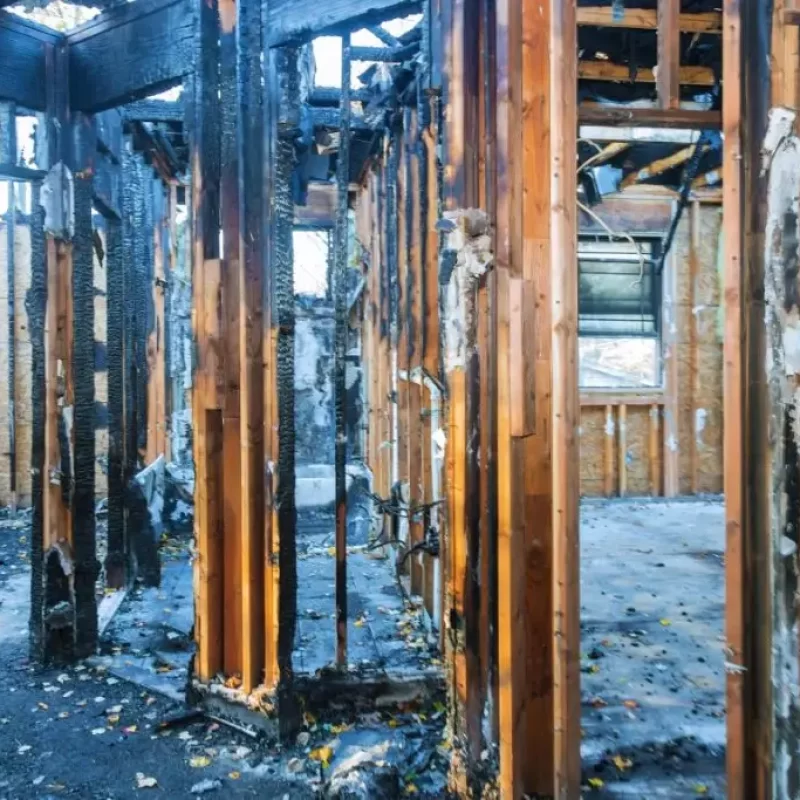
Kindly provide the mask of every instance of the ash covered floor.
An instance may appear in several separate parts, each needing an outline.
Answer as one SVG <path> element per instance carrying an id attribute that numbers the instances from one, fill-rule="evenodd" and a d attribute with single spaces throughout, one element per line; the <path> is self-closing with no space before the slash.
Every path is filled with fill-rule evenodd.
<path id="1" fill-rule="evenodd" d="M 721 500 L 664 501 L 584 501 L 581 516 L 581 609 L 582 631 L 581 674 L 584 784 L 605 796 L 625 798 L 725 797 L 724 626 L 724 506 Z"/>
<path id="2" fill-rule="evenodd" d="M 398 586 L 394 556 L 385 555 L 382 548 L 370 550 L 365 537 L 349 535 L 347 564 L 348 578 L 348 663 L 351 673 L 380 678 L 419 674 L 433 674 L 441 669 L 436 635 L 426 628 L 420 603 L 410 602 Z M 304 510 L 298 516 L 298 574 L 297 625 L 293 663 L 297 675 L 314 676 L 334 663 L 336 650 L 335 553 L 334 519 L 331 511 Z"/>

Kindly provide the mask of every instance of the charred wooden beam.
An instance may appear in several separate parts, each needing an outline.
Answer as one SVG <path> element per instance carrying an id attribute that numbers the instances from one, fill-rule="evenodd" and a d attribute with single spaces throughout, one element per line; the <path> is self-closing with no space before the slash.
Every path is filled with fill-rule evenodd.
<path id="1" fill-rule="evenodd" d="M 125 121 L 131 121 L 158 123 L 170 123 L 183 124 L 185 116 L 184 104 L 178 101 L 156 100 L 140 100 L 125 105 L 122 109 L 122 116 Z"/>
<path id="2" fill-rule="evenodd" d="M 338 130 L 341 123 L 340 112 L 334 108 L 311 108 L 311 115 L 312 121 L 315 128 L 331 130 Z M 368 131 L 373 129 L 362 117 L 351 114 L 350 123 L 350 131 Z"/>
<path id="3" fill-rule="evenodd" d="M 652 162 L 639 169 L 628 174 L 621 183 L 621 188 L 626 188 L 641 182 L 656 178 L 669 170 L 685 164 L 693 157 L 697 149 L 695 145 L 690 145 L 675 152 L 670 155 Z M 700 147 L 704 152 L 709 148 L 706 144 Z"/>
<path id="4" fill-rule="evenodd" d="M 65 38 L 60 34 L 7 12 L 0 12 L 0 99 L 11 100 L 24 107 L 43 112 L 47 104 L 47 92 L 46 61 L 48 53 Z"/>
<path id="5" fill-rule="evenodd" d="M 413 42 L 396 48 L 392 47 L 376 47 L 356 46 L 352 47 L 352 61 L 370 62 L 401 63 L 408 60 L 414 56 L 419 52 L 419 42 Z"/>
<path id="6" fill-rule="evenodd" d="M 95 112 L 135 101 L 179 84 L 193 67 L 194 11 L 191 0 L 143 0 L 135 4 L 125 4 L 102 14 L 69 34 L 71 106 L 76 110 Z"/>
<path id="7" fill-rule="evenodd" d="M 349 318 L 347 307 L 347 285 L 349 238 L 349 196 L 350 136 L 341 136 L 337 165 L 336 245 L 333 283 L 335 306 L 335 329 L 333 375 L 335 422 L 335 450 L 334 455 L 335 501 L 336 587 L 336 663 L 341 668 L 347 667 L 347 511 L 346 466 L 347 443 L 346 428 L 346 361 Z M 349 130 L 351 113 L 350 84 L 352 47 L 349 33 L 342 36 L 342 81 L 340 113 L 340 130 Z"/>
<path id="8" fill-rule="evenodd" d="M 34 181 L 41 180 L 47 175 L 46 171 L 19 166 L 12 164 L 0 164 L 0 179 L 27 181 Z"/>
<path id="9" fill-rule="evenodd" d="M 312 0 L 274 0 L 269 5 L 267 28 L 268 32 L 268 46 L 273 47 L 292 42 L 301 42 L 322 34 L 336 34 L 407 15 L 419 10 L 421 3 L 417 0 L 334 0 L 322 5 Z"/>
<path id="10" fill-rule="evenodd" d="M 307 101 L 310 106 L 323 107 L 339 108 L 341 96 L 341 89 L 332 87 L 314 87 L 309 93 Z M 367 102 L 374 98 L 374 93 L 367 89 L 350 89 L 351 102 Z"/>
<path id="11" fill-rule="evenodd" d="M 385 45 L 389 47 L 399 47 L 401 44 L 400 40 L 395 37 L 390 33 L 381 25 L 368 25 L 367 29 L 370 33 L 381 41 Z"/>
<path id="12" fill-rule="evenodd" d="M 579 107 L 579 121 L 581 125 L 617 125 L 629 127 L 645 127 L 674 129 L 720 130 L 722 122 L 721 111 L 709 111 L 690 109 L 630 108 L 592 103 L 582 103 Z"/>

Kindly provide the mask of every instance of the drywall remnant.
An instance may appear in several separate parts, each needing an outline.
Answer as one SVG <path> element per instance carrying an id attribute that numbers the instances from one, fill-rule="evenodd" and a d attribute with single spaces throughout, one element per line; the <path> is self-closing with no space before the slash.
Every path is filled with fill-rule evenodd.
<path id="1" fill-rule="evenodd" d="M 457 368 L 465 368 L 470 343 L 468 337 L 474 311 L 474 302 L 471 296 L 478 282 L 490 267 L 493 261 L 489 231 L 489 220 L 485 211 L 478 209 L 459 209 L 445 212 L 444 217 L 438 224 L 439 229 L 444 232 L 444 243 L 440 257 L 440 283 L 443 287 L 444 303 L 443 331 L 445 370 L 449 372 Z"/>
<path id="2" fill-rule="evenodd" d="M 72 174 L 68 167 L 61 161 L 52 167 L 43 181 L 40 197 L 40 202 L 45 212 L 45 219 L 44 224 L 45 232 L 59 239 L 71 240 L 74 234 L 75 222 L 74 197 L 74 183 Z"/>
<path id="3" fill-rule="evenodd" d="M 796 521 L 800 515 L 800 432 L 797 425 L 800 369 L 800 278 L 800 237 L 798 191 L 800 183 L 800 140 L 792 134 L 796 114 L 788 109 L 777 108 L 771 110 L 762 153 L 762 173 L 767 179 L 767 215 L 765 236 L 764 281 L 769 431 L 767 435 L 771 465 L 770 534 L 772 545 L 773 590 L 772 663 L 774 754 L 773 791 L 775 797 L 795 797 L 800 789 L 800 754 L 797 747 L 797 732 L 800 728 L 800 660 L 798 656 L 797 594 L 800 584 L 796 554 L 800 535 Z"/>
<path id="4" fill-rule="evenodd" d="M 698 445 L 703 445 L 703 433 L 705 429 L 707 418 L 707 411 L 701 407 L 695 410 L 695 438 Z"/>

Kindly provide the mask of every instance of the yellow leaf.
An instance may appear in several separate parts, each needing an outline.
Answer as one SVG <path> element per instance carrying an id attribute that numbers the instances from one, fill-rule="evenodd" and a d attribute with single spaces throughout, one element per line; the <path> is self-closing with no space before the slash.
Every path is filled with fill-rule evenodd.
<path id="1" fill-rule="evenodd" d="M 592 664 L 589 669 L 590 673 L 594 674 L 600 671 L 600 667 L 596 664 Z"/>
<path id="2" fill-rule="evenodd" d="M 132 733 L 136 733 L 138 729 L 137 725 L 133 725 L 123 728 L 124 732 L 128 734 Z"/>
<path id="3" fill-rule="evenodd" d="M 632 759 L 625 758 L 620 755 L 615 755 L 612 760 L 614 764 L 618 770 L 623 771 L 630 769 L 633 765 Z"/>
<path id="4" fill-rule="evenodd" d="M 241 778 L 241 773 L 237 771 L 233 771 L 228 774 L 229 778 L 233 780 L 237 780 Z"/>
<path id="5" fill-rule="evenodd" d="M 233 675 L 225 680 L 224 684 L 226 688 L 237 689 L 241 687 L 242 683 L 241 678 L 237 675 Z"/>
<path id="6" fill-rule="evenodd" d="M 364 626 L 365 623 L 363 618 L 358 618 L 353 622 L 354 627 L 360 628 Z"/>
<path id="7" fill-rule="evenodd" d="M 330 556 L 335 556 L 336 554 L 336 548 L 332 546 L 327 548 L 327 554 Z"/>
<path id="8" fill-rule="evenodd" d="M 112 714 L 107 717 L 107 720 L 109 724 L 113 725 L 117 724 L 120 720 L 120 715 L 116 714 Z"/>
<path id="9" fill-rule="evenodd" d="M 590 778 L 588 781 L 589 785 L 594 789 L 599 789 L 603 788 L 604 784 L 603 780 L 599 778 Z"/>
<path id="10" fill-rule="evenodd" d="M 670 620 L 666 618 L 662 618 L 660 621 L 660 624 L 665 627 L 667 627 L 671 625 L 672 624 Z"/>
<path id="11" fill-rule="evenodd" d="M 343 723 L 338 725 L 331 725 L 330 732 L 335 735 L 339 735 L 344 732 L 348 731 L 353 727 L 347 723 Z"/>
<path id="12" fill-rule="evenodd" d="M 409 795 L 418 793 L 418 789 L 415 784 L 411 783 L 410 783 L 405 786 L 405 793 Z"/>
<path id="13" fill-rule="evenodd" d="M 203 768 L 209 766 L 212 760 L 207 756 L 195 756 L 190 759 L 189 763 L 191 767 L 196 768 Z"/>
<path id="14" fill-rule="evenodd" d="M 395 719 L 390 719 L 388 722 L 388 726 L 391 728 L 396 728 L 399 726 L 399 722 Z"/>
<path id="15" fill-rule="evenodd" d="M 327 746 L 324 746 L 319 748 L 312 750 L 309 756 L 312 760 L 320 762 L 324 768 L 327 768 L 333 755 L 333 751 L 331 747 Z"/>
<path id="16" fill-rule="evenodd" d="M 708 787 L 703 784 L 695 784 L 694 789 L 695 793 L 699 795 L 704 795 L 708 793 Z"/>
<path id="17" fill-rule="evenodd" d="M 629 709 L 635 709 L 639 707 L 639 705 L 637 701 L 629 699 L 624 701 L 623 702 L 624 707 L 628 708 Z"/>

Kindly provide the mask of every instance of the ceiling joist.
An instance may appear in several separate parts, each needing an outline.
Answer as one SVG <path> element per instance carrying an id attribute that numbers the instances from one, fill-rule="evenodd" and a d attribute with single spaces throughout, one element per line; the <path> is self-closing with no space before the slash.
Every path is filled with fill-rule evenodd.
<path id="1" fill-rule="evenodd" d="M 655 71 L 648 67 L 640 67 L 632 74 L 631 67 L 624 64 L 618 64 L 608 61 L 580 61 L 578 67 L 578 77 L 583 80 L 610 81 L 633 83 L 656 83 Z M 700 66 L 684 66 L 679 69 L 679 82 L 681 86 L 713 86 L 715 82 L 714 72 L 711 68 Z"/>
<path id="2" fill-rule="evenodd" d="M 624 8 L 622 15 L 617 15 L 612 7 L 586 7 L 577 9 L 577 24 L 584 27 L 588 26 L 645 30 L 656 30 L 658 26 L 658 17 L 656 9 L 630 8 Z M 682 13 L 679 17 L 680 33 L 696 33 L 721 34 L 722 28 L 721 12 L 708 12 L 706 13 Z"/>
<path id="3" fill-rule="evenodd" d="M 670 155 L 652 162 L 646 166 L 627 175 L 623 180 L 621 184 L 622 189 L 630 187 L 640 183 L 657 177 L 676 167 L 680 166 L 689 161 L 696 149 L 696 145 L 691 145 L 677 151 Z M 703 151 L 707 150 L 709 146 L 703 145 Z"/>

